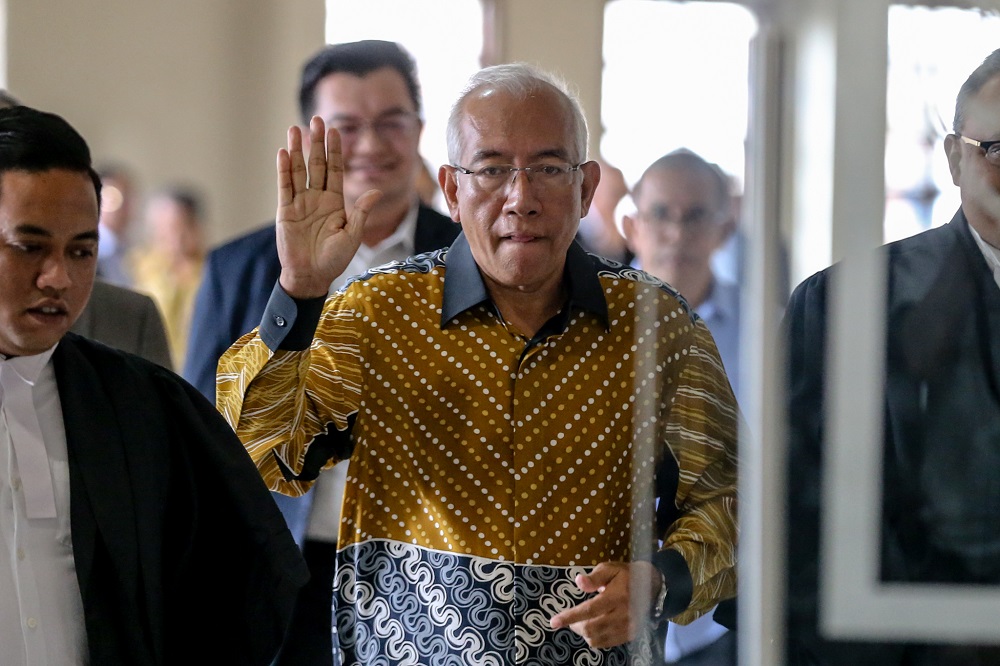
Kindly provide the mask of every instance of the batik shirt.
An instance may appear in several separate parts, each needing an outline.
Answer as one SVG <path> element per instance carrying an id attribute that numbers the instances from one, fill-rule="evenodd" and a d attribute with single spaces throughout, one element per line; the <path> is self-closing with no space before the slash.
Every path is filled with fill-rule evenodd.
<path id="1" fill-rule="evenodd" d="M 293 301 L 277 286 L 259 328 L 238 340 L 219 362 L 218 403 L 272 489 L 295 495 L 305 491 L 323 468 L 349 456 L 334 592 L 336 637 L 344 664 L 624 664 L 649 658 L 648 641 L 596 651 L 569 629 L 551 630 L 550 617 L 588 598 L 575 586 L 574 577 L 602 562 L 651 558 L 669 583 L 665 614 L 685 623 L 735 594 L 737 406 L 709 331 L 674 290 L 643 272 L 570 248 L 564 276 L 569 297 L 563 310 L 530 339 L 507 324 L 489 298 L 464 236 L 449 248 L 370 270 L 325 300 Z M 660 540 L 663 550 L 648 552 Z"/>

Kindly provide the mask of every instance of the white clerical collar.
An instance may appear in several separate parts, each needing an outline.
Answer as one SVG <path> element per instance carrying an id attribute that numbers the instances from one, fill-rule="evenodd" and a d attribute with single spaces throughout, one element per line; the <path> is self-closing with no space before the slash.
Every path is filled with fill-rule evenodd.
<path id="1" fill-rule="evenodd" d="M 7 367 L 11 367 L 22 380 L 33 386 L 37 381 L 46 364 L 48 363 L 58 344 L 57 344 L 39 354 L 27 356 L 7 357 L 0 353 L 0 363 Z"/>
<path id="2" fill-rule="evenodd" d="M 992 271 L 994 279 L 1000 288 L 1000 250 L 985 241 L 977 231 L 969 224 L 969 229 L 974 239 L 979 247 Z"/>
<path id="3" fill-rule="evenodd" d="M 41 354 L 0 359 L 0 418 L 12 445 L 24 494 L 26 513 L 29 518 L 56 518 L 55 499 L 46 447 L 39 424 L 32 390 L 55 350 L 54 346 Z"/>

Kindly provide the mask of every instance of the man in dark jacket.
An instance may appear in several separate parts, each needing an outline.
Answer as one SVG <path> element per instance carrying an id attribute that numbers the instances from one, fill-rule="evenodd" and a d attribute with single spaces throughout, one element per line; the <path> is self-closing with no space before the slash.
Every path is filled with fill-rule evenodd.
<path id="1" fill-rule="evenodd" d="M 212 405 L 183 380 L 158 365 L 67 332 L 88 301 L 96 271 L 100 185 L 85 140 L 60 117 L 23 106 L 0 110 L 0 274 L 5 282 L 0 294 L 0 534 L 7 546 L 0 550 L 0 637 L 5 663 L 175 664 L 196 661 L 266 666 L 279 648 L 297 592 L 308 576 L 290 533 L 242 445 Z"/>
<path id="2" fill-rule="evenodd" d="M 340 130 L 344 159 L 344 198 L 348 211 L 368 189 L 378 189 L 385 194 L 370 213 L 359 253 L 344 275 L 329 286 L 332 292 L 349 277 L 381 264 L 450 245 L 459 232 L 459 224 L 420 203 L 416 179 L 423 163 L 417 149 L 422 128 L 420 92 L 413 59 L 396 43 L 370 40 L 325 47 L 308 61 L 302 70 L 299 99 L 302 124 L 307 125 L 311 116 L 318 115 Z M 212 400 L 215 396 L 216 367 L 221 354 L 241 336 L 257 327 L 280 271 L 274 223 L 216 248 L 207 259 L 193 317 L 184 375 Z M 274 495 L 298 541 L 302 542 L 312 578 L 299 603 L 288 644 L 295 654 L 283 653 L 280 664 L 309 663 L 330 656 L 331 590 L 346 463 L 322 474 L 313 490 L 301 498 Z"/>
<path id="3" fill-rule="evenodd" d="M 962 205 L 950 223 L 882 248 L 887 265 L 885 416 L 881 521 L 881 581 L 887 583 L 944 583 L 994 586 L 1000 582 L 1000 489 L 995 473 L 1000 465 L 1000 141 L 1000 50 L 993 52 L 971 75 L 958 94 L 953 130 L 944 143 L 953 181 L 960 189 Z M 945 646 L 922 643 L 868 643 L 831 640 L 817 626 L 820 603 L 818 562 L 825 403 L 824 387 L 828 292 L 842 265 L 811 276 L 794 291 L 788 307 L 790 460 L 788 561 L 789 585 L 787 663 L 796 665 L 963 666 L 1000 663 L 1000 648 L 966 645 Z"/>

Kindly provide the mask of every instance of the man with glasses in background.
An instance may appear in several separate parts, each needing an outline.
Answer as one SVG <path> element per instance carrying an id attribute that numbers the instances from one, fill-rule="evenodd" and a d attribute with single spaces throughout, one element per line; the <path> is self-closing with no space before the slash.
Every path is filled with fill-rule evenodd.
<path id="1" fill-rule="evenodd" d="M 671 288 L 651 276 L 586 253 L 573 241 L 600 178 L 599 164 L 587 160 L 587 126 L 579 103 L 557 79 L 526 65 L 499 65 L 475 74 L 453 108 L 448 125 L 449 164 L 440 168 L 439 179 L 449 210 L 464 232 L 449 248 L 370 271 L 328 297 L 326 285 L 349 264 L 382 193 L 370 190 L 345 211 L 341 183 L 340 137 L 319 118 L 312 119 L 308 167 L 297 127 L 278 156 L 278 231 L 282 270 L 259 329 L 239 340 L 219 361 L 219 407 L 240 436 L 270 488 L 293 494 L 304 492 L 322 467 L 350 458 L 334 592 L 338 640 L 345 665 L 384 659 L 385 663 L 604 664 L 647 663 L 655 649 L 648 621 L 690 621 L 735 594 L 737 406 L 709 331 Z"/>
<path id="2" fill-rule="evenodd" d="M 370 40 L 326 46 L 303 66 L 298 103 L 303 124 L 316 114 L 341 132 L 343 151 L 343 192 L 345 209 L 352 211 L 359 196 L 369 188 L 379 188 L 384 197 L 371 209 L 359 250 L 345 270 L 327 286 L 331 292 L 344 283 L 348 277 L 385 262 L 444 247 L 457 236 L 459 229 L 449 218 L 420 203 L 416 183 L 421 160 L 417 150 L 422 129 L 420 90 L 413 58 L 399 45 L 392 42 Z M 226 244 L 209 253 L 195 304 L 184 375 L 210 399 L 214 399 L 218 358 L 235 340 L 258 325 L 280 270 L 274 223 Z M 324 473 L 304 499 L 276 496 L 310 568 L 312 578 L 300 597 L 289 635 L 288 648 L 282 652 L 280 664 L 311 663 L 330 654 L 330 597 L 346 464 Z"/>
<path id="3" fill-rule="evenodd" d="M 957 97 L 953 132 L 943 141 L 953 181 L 960 189 L 962 206 L 948 224 L 885 246 L 881 251 L 887 263 L 886 358 L 881 526 L 881 581 L 888 583 L 935 583 L 996 586 L 1000 581 L 1000 488 L 996 477 L 1000 464 L 1000 52 L 990 54 L 962 86 Z M 792 294 L 786 316 L 789 351 L 789 442 L 788 635 L 786 663 L 793 665 L 972 666 L 1000 663 L 1000 647 L 954 644 L 850 642 L 823 637 L 819 627 L 819 539 L 823 529 L 820 510 L 824 428 L 824 391 L 828 290 L 842 268 L 835 266 L 806 279 Z"/>
<path id="4" fill-rule="evenodd" d="M 713 254 L 735 230 L 735 211 L 729 180 L 722 170 L 688 149 L 680 149 L 660 157 L 647 168 L 633 187 L 632 196 L 635 211 L 623 216 L 623 232 L 634 257 L 633 264 L 675 288 L 705 323 L 714 338 L 734 392 L 739 397 L 739 371 L 740 289 L 738 284 L 718 279 L 712 268 Z M 666 663 L 688 666 L 736 666 L 736 636 L 713 619 L 713 613 L 708 613 L 687 625 L 669 623 L 665 626 L 664 655 Z"/>

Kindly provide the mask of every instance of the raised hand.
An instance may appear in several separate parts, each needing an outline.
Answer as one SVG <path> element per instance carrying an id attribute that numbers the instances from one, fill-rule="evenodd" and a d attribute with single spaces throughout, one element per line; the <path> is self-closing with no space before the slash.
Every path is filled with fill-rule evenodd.
<path id="1" fill-rule="evenodd" d="M 343 194 L 343 163 L 339 133 L 333 128 L 326 130 L 324 120 L 314 116 L 310 123 L 310 145 L 308 166 L 303 155 L 301 130 L 295 125 L 288 130 L 288 147 L 280 149 L 277 156 L 278 205 L 276 216 L 278 253 L 281 265 L 280 284 L 289 295 L 296 298 L 312 298 L 326 295 L 331 282 L 345 270 L 359 247 L 365 222 L 371 209 L 383 194 L 377 190 L 369 190 L 359 197 L 350 214 L 346 212 Z"/>

